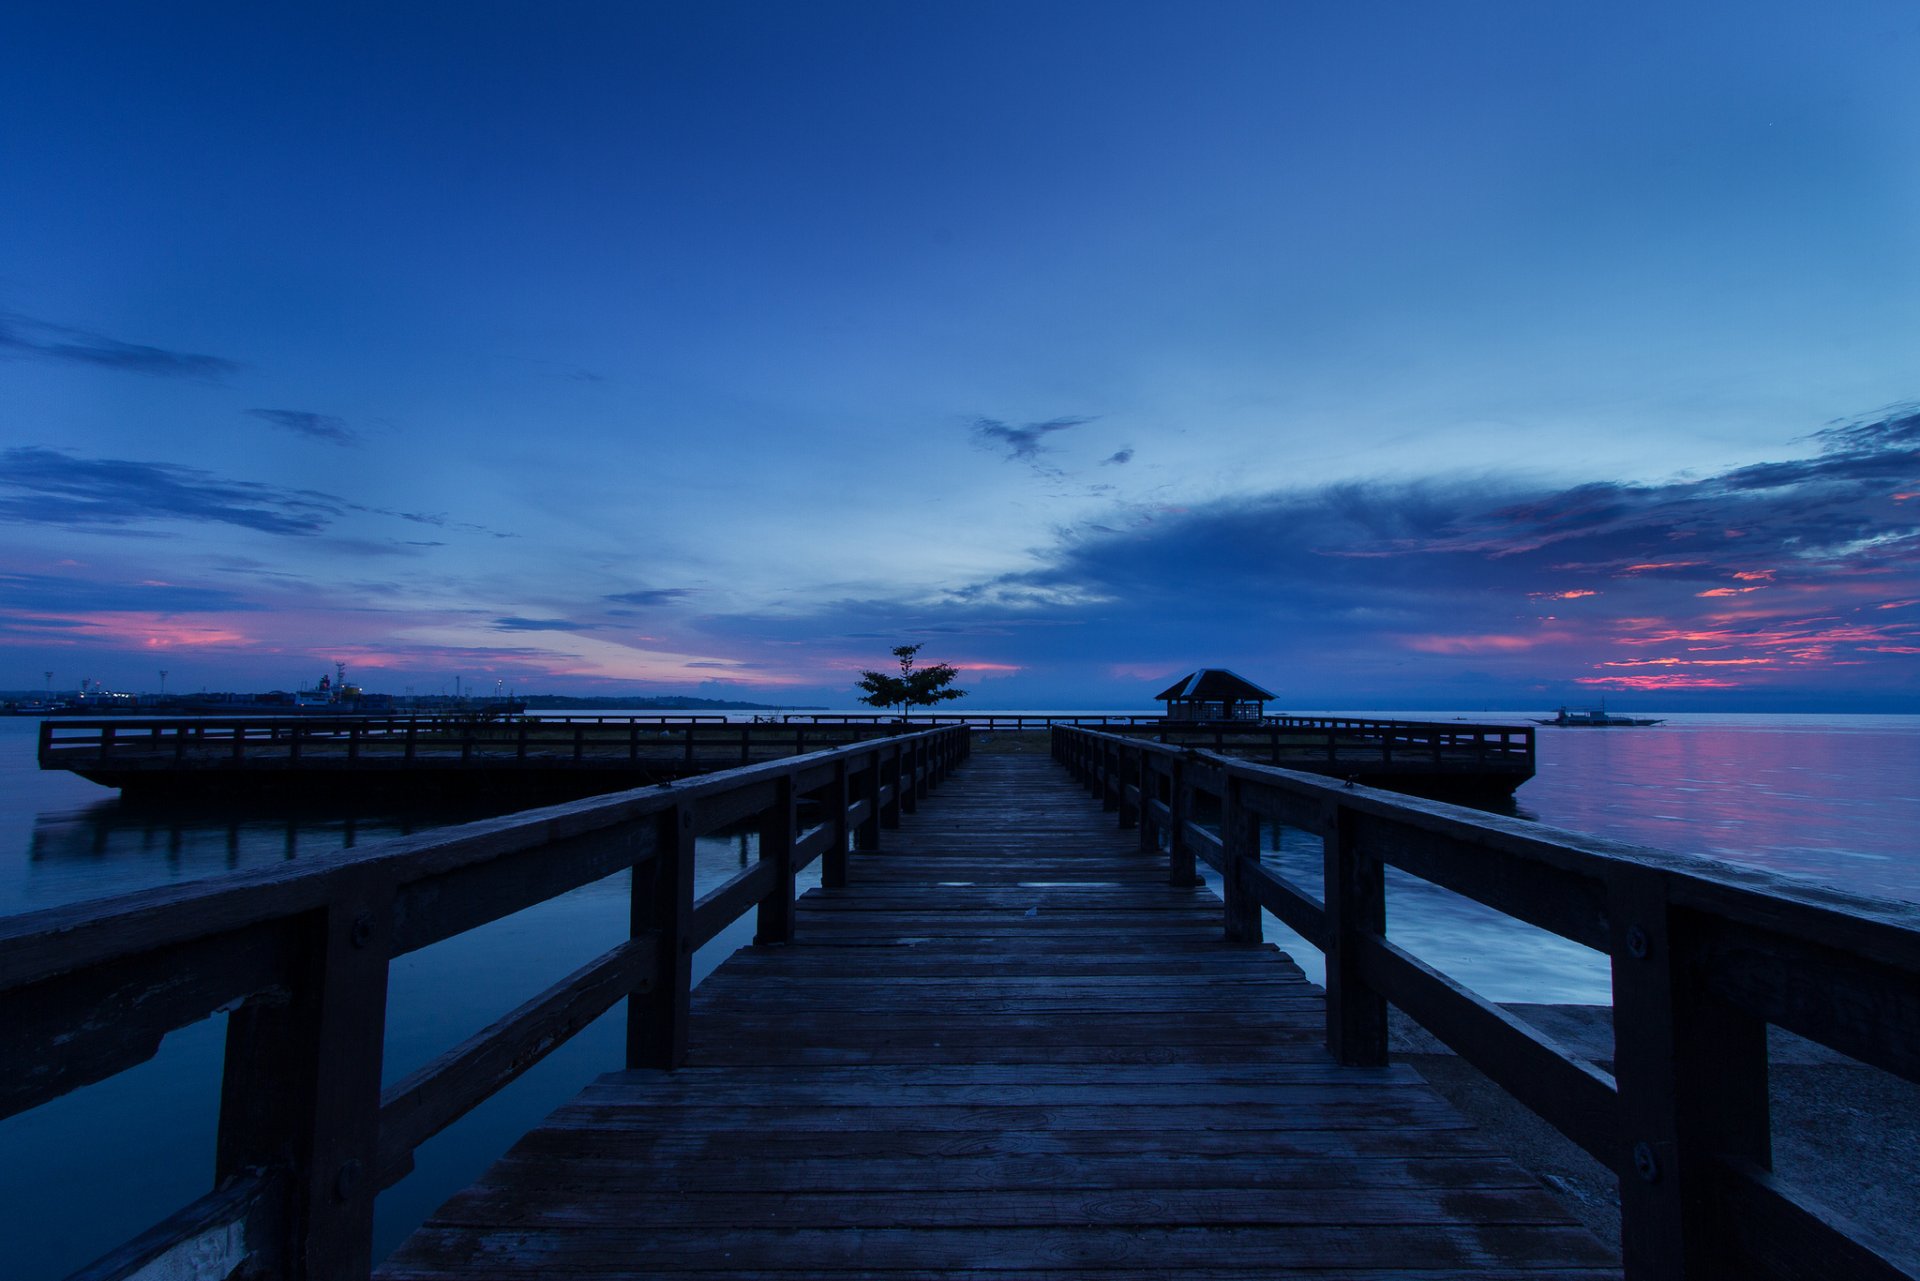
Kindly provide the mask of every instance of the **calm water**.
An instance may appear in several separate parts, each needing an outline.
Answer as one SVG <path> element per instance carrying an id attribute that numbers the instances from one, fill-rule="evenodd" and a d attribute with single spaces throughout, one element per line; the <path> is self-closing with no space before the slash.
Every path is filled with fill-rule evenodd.
<path id="1" fill-rule="evenodd" d="M 1866 894 L 1920 901 L 1920 717 L 1675 716 L 1669 725 L 1645 729 L 1539 731 L 1539 775 L 1519 792 L 1519 813 L 1549 825 L 1723 859 Z M 223 1023 L 218 1017 L 176 1032 L 149 1064 L 0 1124 L 0 1231 L 9 1244 L 6 1274 L 26 1279 L 63 1275 L 209 1187 Z M 426 825 L 482 816 L 480 812 L 196 816 L 123 807 L 113 793 L 65 774 L 41 774 L 33 759 L 37 720 L 0 717 L 0 915 L 293 859 L 315 859 Z M 387 1047 L 389 1080 L 412 1070 L 624 937 L 626 878 L 621 875 L 394 962 Z M 1399 875 L 1389 881 L 1389 928 L 1401 944 L 1495 1000 L 1608 1002 L 1607 970 L 1597 955 Z M 509 1142 L 598 1073 L 620 1066 L 621 1022 L 603 1018 L 515 1084 L 420 1150 L 417 1171 L 379 1200 L 379 1249 L 388 1250 L 430 1210 L 478 1174 Z M 699 890 L 710 888 L 754 855 L 750 839 L 710 839 L 700 843 Z M 1317 883 L 1318 843 L 1289 831 L 1264 856 L 1310 887 Z M 701 953 L 696 973 L 704 973 L 751 932 L 745 923 Z M 1318 955 L 1268 919 L 1268 931 L 1317 976 Z M 1425 712 L 1408 719 L 1453 720 L 1453 714 Z M 1513 719 L 1463 713 L 1467 720 Z"/>

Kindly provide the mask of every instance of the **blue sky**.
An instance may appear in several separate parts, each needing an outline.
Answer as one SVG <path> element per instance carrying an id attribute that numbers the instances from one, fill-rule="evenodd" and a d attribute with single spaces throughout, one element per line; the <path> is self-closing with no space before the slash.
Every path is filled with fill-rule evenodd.
<path id="1" fill-rule="evenodd" d="M 1233 665 L 1300 706 L 1532 706 L 1600 698 L 1671 707 L 1920 707 L 1920 101 L 1910 91 L 1920 16 L 1910 5 L 1213 4 L 725 5 L 14 6 L 0 22 L 0 685 L 134 688 L 292 688 L 341 660 L 371 689 L 683 693 L 844 704 L 855 672 L 906 640 L 964 668 L 976 701 L 1007 706 L 1132 705 L 1194 665 Z"/>

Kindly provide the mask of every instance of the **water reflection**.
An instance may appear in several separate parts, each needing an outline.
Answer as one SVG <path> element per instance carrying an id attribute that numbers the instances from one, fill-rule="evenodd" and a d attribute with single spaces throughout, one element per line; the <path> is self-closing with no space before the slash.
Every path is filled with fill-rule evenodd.
<path id="1" fill-rule="evenodd" d="M 112 797 L 74 808 L 43 810 L 33 815 L 26 843 L 26 868 L 35 900 L 58 902 L 82 900 L 154 885 L 193 880 L 292 860 L 340 853 L 370 842 L 509 812 L 502 805 L 430 806 L 363 812 L 278 806 L 187 809 L 133 805 Z"/>

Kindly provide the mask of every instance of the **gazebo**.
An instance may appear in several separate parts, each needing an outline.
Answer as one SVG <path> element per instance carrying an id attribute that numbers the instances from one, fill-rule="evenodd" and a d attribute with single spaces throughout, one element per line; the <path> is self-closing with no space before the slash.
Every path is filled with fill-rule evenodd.
<path id="1" fill-rule="evenodd" d="M 1276 696 L 1227 669 L 1207 668 L 1191 673 L 1157 695 L 1156 699 L 1167 704 L 1166 719 L 1184 721 L 1260 721 L 1264 715 L 1264 703 Z"/>

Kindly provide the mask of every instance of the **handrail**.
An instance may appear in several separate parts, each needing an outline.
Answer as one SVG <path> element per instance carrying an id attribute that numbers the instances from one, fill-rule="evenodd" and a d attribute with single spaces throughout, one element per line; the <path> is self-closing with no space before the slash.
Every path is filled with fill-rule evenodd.
<path id="1" fill-rule="evenodd" d="M 1393 767 L 1402 772 L 1412 769 L 1510 770 L 1532 776 L 1535 758 L 1535 727 L 1447 722 L 1398 722 L 1319 718 L 1284 717 L 1240 724 L 1163 721 L 1151 725 L 1108 727 L 1109 732 L 1185 747 L 1209 747 L 1219 753 L 1264 753 L 1272 764 L 1292 764 L 1308 768 L 1349 766 L 1364 772 L 1369 766 Z"/>
<path id="2" fill-rule="evenodd" d="M 1263 906 L 1326 954 L 1327 1044 L 1343 1064 L 1376 1065 L 1387 1061 L 1387 1005 L 1394 1004 L 1619 1175 L 1626 1277 L 1737 1276 L 1912 1277 L 1872 1243 L 1871 1233 L 1772 1176 L 1765 1029 L 1772 1023 L 1911 1081 L 1920 1081 L 1920 908 L 1791 882 L 1762 872 L 1618 843 L 1127 735 L 1060 726 L 1053 731 L 1053 754 L 1138 833 L 1143 854 L 1166 850 L 1173 884 L 1193 885 L 1196 858 L 1221 870 L 1227 938 L 1257 944 Z M 1608 955 L 1614 977 L 1614 1071 L 1605 1073 L 1388 939 L 1383 868 L 1392 866 Z M 1323 893 L 1317 898 L 1258 860 L 1261 823 L 1301 828 L 1323 840 Z"/>
<path id="3" fill-rule="evenodd" d="M 798 754 L 824 745 L 911 732 L 917 727 L 896 724 L 790 725 L 706 720 L 594 717 L 447 718 L 276 717 L 236 718 L 45 720 L 39 730 L 38 757 L 41 768 L 96 771 L 207 766 L 238 768 L 254 762 L 278 764 L 311 759 L 349 760 L 367 768 L 393 764 L 551 767 L 559 763 L 605 765 L 678 757 L 689 770 L 703 762 L 702 749 L 721 748 L 744 765 L 765 751 Z"/>
<path id="4" fill-rule="evenodd" d="M 869 851 L 969 750 L 965 729 L 940 729 L 840 747 L 396 839 L 313 864 L 261 869 L 0 919 L 0 1119 L 148 1060 L 168 1031 L 229 1010 L 213 1191 L 81 1273 L 105 1281 L 192 1257 L 201 1275 L 262 1274 L 361 1279 L 371 1270 L 373 1196 L 411 1169 L 413 1149 L 525 1071 L 615 1003 L 628 999 L 626 1066 L 671 1069 L 684 1062 L 693 950 L 750 910 L 757 913 L 757 942 L 792 938 L 796 873 L 823 857 L 823 884 L 845 884 L 849 844 Z M 410 1076 L 381 1090 L 388 968 L 392 959 L 625 869 L 633 871 L 629 939 Z M 762 839 L 758 863 L 699 900 L 693 898 L 694 837 L 739 822 L 756 822 Z M 801 829 L 802 802 L 819 820 Z"/>

